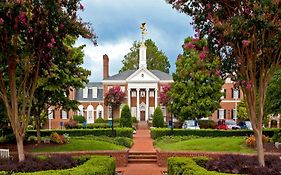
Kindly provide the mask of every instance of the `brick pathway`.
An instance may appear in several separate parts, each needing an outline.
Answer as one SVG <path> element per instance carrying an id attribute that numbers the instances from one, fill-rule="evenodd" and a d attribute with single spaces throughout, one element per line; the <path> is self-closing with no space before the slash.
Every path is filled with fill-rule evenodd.
<path id="1" fill-rule="evenodd" d="M 139 122 L 137 131 L 133 138 L 134 142 L 133 146 L 130 150 L 130 152 L 140 151 L 151 152 L 155 152 L 155 150 L 153 146 L 153 141 L 150 136 L 150 130 L 149 130 L 146 122 Z M 152 164 L 146 164 L 142 163 L 142 164 L 131 163 L 126 167 L 118 167 L 117 170 L 119 171 L 123 171 L 123 175 L 162 175 L 162 171 L 167 169 L 164 167 L 158 167 L 158 165 L 154 163 Z"/>

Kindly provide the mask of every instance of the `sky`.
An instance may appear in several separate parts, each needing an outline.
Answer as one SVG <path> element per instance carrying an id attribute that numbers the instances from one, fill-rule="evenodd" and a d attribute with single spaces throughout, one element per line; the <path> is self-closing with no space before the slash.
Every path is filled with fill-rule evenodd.
<path id="1" fill-rule="evenodd" d="M 175 72 L 175 62 L 178 54 L 182 53 L 182 45 L 185 38 L 194 35 L 193 27 L 190 25 L 191 19 L 190 17 L 173 9 L 171 5 L 166 3 L 165 0 L 82 0 L 82 3 L 85 9 L 80 14 L 80 15 L 84 21 L 90 22 L 97 36 L 97 40 L 98 46 L 94 46 L 90 41 L 83 39 L 79 39 L 76 44 L 79 45 L 85 44 L 84 52 L 85 54 L 83 67 L 91 71 L 90 82 L 102 81 L 103 75 L 103 63 L 102 56 L 106 53 L 109 57 L 109 75 L 111 76 L 118 73 L 122 66 L 122 61 L 125 55 L 129 52 L 133 42 L 141 40 L 141 34 L 140 27 L 141 23 L 146 22 L 147 32 L 146 39 L 150 38 L 155 42 L 159 49 L 163 51 L 167 56 L 171 64 L 170 73 Z"/>

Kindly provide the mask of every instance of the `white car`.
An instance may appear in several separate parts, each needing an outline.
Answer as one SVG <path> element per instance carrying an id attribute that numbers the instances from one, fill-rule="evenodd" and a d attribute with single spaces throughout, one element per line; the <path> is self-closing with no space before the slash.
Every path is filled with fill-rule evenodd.
<path id="1" fill-rule="evenodd" d="M 182 126 L 183 129 L 200 129 L 199 124 L 198 126 L 198 121 L 194 120 L 185 120 Z"/>
<path id="2" fill-rule="evenodd" d="M 231 120 L 225 120 L 225 125 L 226 125 L 228 129 L 234 129 L 232 130 L 237 129 L 241 129 L 241 127 L 239 125 L 238 126 L 234 120 L 230 119 Z"/>

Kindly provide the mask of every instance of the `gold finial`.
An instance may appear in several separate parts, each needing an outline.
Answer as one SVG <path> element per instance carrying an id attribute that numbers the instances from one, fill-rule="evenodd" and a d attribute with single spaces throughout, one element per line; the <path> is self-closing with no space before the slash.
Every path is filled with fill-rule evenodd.
<path id="1" fill-rule="evenodd" d="M 147 34 L 146 23 L 142 23 L 140 27 L 142 36 L 142 44 L 144 41 L 144 35 L 146 35 Z"/>

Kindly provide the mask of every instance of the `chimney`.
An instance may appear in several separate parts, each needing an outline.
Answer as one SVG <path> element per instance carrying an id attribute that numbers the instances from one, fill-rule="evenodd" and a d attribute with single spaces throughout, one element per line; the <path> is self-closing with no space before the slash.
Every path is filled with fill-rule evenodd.
<path id="1" fill-rule="evenodd" d="M 109 76 L 109 60 L 108 55 L 104 54 L 106 55 L 103 55 L 103 78 L 104 80 L 108 78 Z"/>

